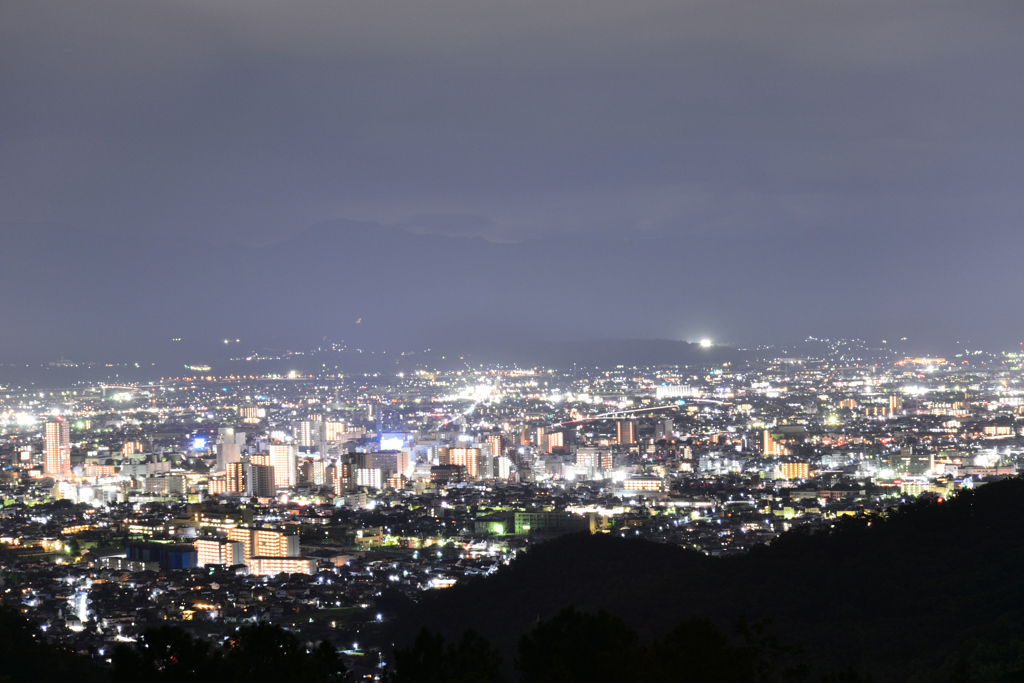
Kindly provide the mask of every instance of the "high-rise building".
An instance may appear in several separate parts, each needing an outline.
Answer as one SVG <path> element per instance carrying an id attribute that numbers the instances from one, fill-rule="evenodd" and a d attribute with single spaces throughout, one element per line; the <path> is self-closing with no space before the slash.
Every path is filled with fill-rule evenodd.
<path id="1" fill-rule="evenodd" d="M 366 487 L 375 489 L 379 489 L 383 488 L 384 483 L 386 476 L 382 469 L 373 467 L 369 468 L 361 467 L 356 470 L 356 484 L 360 487 Z"/>
<path id="2" fill-rule="evenodd" d="M 491 456 L 499 456 L 503 454 L 503 439 L 501 434 L 495 434 L 488 437 L 486 441 L 490 446 Z"/>
<path id="3" fill-rule="evenodd" d="M 271 457 L 269 453 L 257 453 L 250 455 L 249 460 L 251 464 L 256 465 L 271 466 L 273 465 Z"/>
<path id="4" fill-rule="evenodd" d="M 655 425 L 655 441 L 668 440 L 673 438 L 674 425 L 672 418 L 664 418 L 658 420 Z"/>
<path id="5" fill-rule="evenodd" d="M 399 453 L 397 460 L 398 470 L 397 468 L 397 473 L 403 476 L 409 477 L 415 472 L 415 459 L 409 451 L 404 450 Z"/>
<path id="6" fill-rule="evenodd" d="M 565 434 L 561 431 L 554 431 L 556 432 L 551 432 L 546 435 L 547 439 L 547 449 L 549 452 L 553 452 L 557 449 L 565 448 Z"/>
<path id="7" fill-rule="evenodd" d="M 616 427 L 617 443 L 621 445 L 632 445 L 637 443 L 636 428 L 636 423 L 632 420 L 616 420 Z"/>
<path id="8" fill-rule="evenodd" d="M 591 468 L 595 471 L 604 470 L 608 470 L 612 468 L 612 450 L 608 447 L 579 447 L 576 453 L 576 464 Z"/>
<path id="9" fill-rule="evenodd" d="M 805 479 L 809 477 L 809 465 L 805 462 L 784 462 L 780 464 L 780 472 L 783 479 Z"/>
<path id="10" fill-rule="evenodd" d="M 481 452 L 479 448 L 451 448 L 449 454 L 449 464 L 466 467 L 468 477 L 475 480 L 480 474 L 480 469 L 479 464 Z"/>
<path id="11" fill-rule="evenodd" d="M 430 480 L 438 484 L 445 484 L 453 482 L 461 482 L 466 480 L 466 469 L 464 466 L 447 464 L 434 466 L 430 467 Z"/>
<path id="12" fill-rule="evenodd" d="M 764 457 L 781 457 L 789 455 L 788 449 L 781 443 L 775 439 L 770 430 L 765 429 L 763 432 L 763 453 Z"/>
<path id="13" fill-rule="evenodd" d="M 321 428 L 322 422 L 318 420 L 302 420 L 299 424 L 298 435 L 298 445 L 302 448 L 310 448 L 320 445 Z"/>
<path id="14" fill-rule="evenodd" d="M 275 468 L 271 466 L 248 463 L 245 467 L 244 482 L 244 490 L 246 495 L 259 498 L 269 498 L 276 495 L 275 472 Z"/>
<path id="15" fill-rule="evenodd" d="M 244 553 L 244 544 L 239 541 L 234 541 L 227 539 L 216 539 L 205 538 L 196 540 L 194 544 L 197 554 L 197 562 L 199 566 L 210 565 L 225 565 L 230 566 L 244 564 L 245 560 Z"/>
<path id="16" fill-rule="evenodd" d="M 328 444 L 339 441 L 346 432 L 346 427 L 345 422 L 324 420 L 319 422 L 320 442 L 321 449 L 326 449 Z"/>
<path id="17" fill-rule="evenodd" d="M 243 556 L 246 563 L 253 557 L 295 557 L 299 555 L 299 538 L 294 532 L 275 529 L 266 529 L 247 527 L 237 527 L 226 530 L 227 540 L 238 542 L 242 545 Z"/>
<path id="18" fill-rule="evenodd" d="M 366 468 L 377 468 L 383 470 L 386 476 L 395 473 L 406 474 L 408 463 L 408 453 L 403 451 L 378 451 L 380 452 L 360 454 L 360 466 Z"/>
<path id="19" fill-rule="evenodd" d="M 289 532 L 273 529 L 253 529 L 253 556 L 270 557 L 294 557 L 299 555 L 299 536 L 293 532 Z"/>
<path id="20" fill-rule="evenodd" d="M 265 417 L 266 413 L 265 409 L 254 405 L 240 406 L 238 411 L 244 423 L 251 424 L 257 423 Z"/>
<path id="21" fill-rule="evenodd" d="M 333 491 L 336 496 L 343 496 L 356 490 L 356 482 L 354 474 L 355 468 L 353 465 L 347 462 L 340 461 L 327 468 L 326 475 L 327 480 L 333 488 Z"/>
<path id="22" fill-rule="evenodd" d="M 319 486 L 325 485 L 326 481 L 326 468 L 323 460 L 316 460 L 311 463 L 311 480 L 314 485 Z"/>
<path id="23" fill-rule="evenodd" d="M 45 423 L 44 440 L 44 474 L 55 479 L 64 478 L 70 474 L 70 427 L 68 422 L 59 418 Z"/>
<path id="24" fill-rule="evenodd" d="M 898 415 L 902 411 L 903 403 L 902 398 L 896 395 L 889 395 L 889 410 L 888 412 L 890 416 Z"/>
<path id="25" fill-rule="evenodd" d="M 490 479 L 494 477 L 494 459 L 489 442 L 476 444 L 480 452 L 478 456 L 478 477 L 482 479 Z"/>
<path id="26" fill-rule="evenodd" d="M 280 490 L 294 487 L 297 482 L 297 450 L 295 446 L 286 444 L 271 444 L 269 448 L 270 461 L 275 473 L 275 484 Z"/>
<path id="27" fill-rule="evenodd" d="M 258 576 L 266 575 L 275 576 L 283 573 L 292 574 L 315 574 L 317 565 L 315 558 L 305 557 L 253 557 L 247 564 L 249 573 Z"/>
<path id="28" fill-rule="evenodd" d="M 499 456 L 494 459 L 494 470 L 498 479 L 509 479 L 512 471 L 512 464 L 511 459 L 506 456 Z"/>
<path id="29" fill-rule="evenodd" d="M 211 473 L 211 474 L 208 480 L 207 490 L 209 495 L 212 496 L 220 495 L 229 493 L 227 477 L 217 473 Z M 87 465 L 87 472 L 89 467 L 96 467 Z"/>
<path id="30" fill-rule="evenodd" d="M 216 463 L 214 469 L 216 471 L 225 471 L 229 463 L 237 463 L 241 461 L 241 447 L 233 442 L 221 442 L 216 445 Z"/>

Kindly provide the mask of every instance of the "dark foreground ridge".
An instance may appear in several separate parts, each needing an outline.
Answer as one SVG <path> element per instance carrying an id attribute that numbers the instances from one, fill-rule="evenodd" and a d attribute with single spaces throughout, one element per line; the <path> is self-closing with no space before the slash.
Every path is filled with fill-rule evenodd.
<path id="1" fill-rule="evenodd" d="M 742 556 L 714 558 L 672 546 L 605 536 L 568 536 L 536 546 L 496 575 L 430 594 L 415 605 L 397 603 L 387 610 L 396 629 L 389 640 L 397 645 L 388 677 L 395 683 L 428 683 L 432 681 L 581 681 L 822 681 L 827 682 L 1024 681 L 1024 585 L 1019 577 L 1024 560 L 1024 480 L 1018 477 L 964 491 L 950 501 L 921 500 L 882 517 L 840 519 L 831 531 L 813 535 L 793 531 Z M 0 681 L 236 680 L 240 681 L 347 680 L 382 673 L 378 668 L 353 671 L 330 643 L 317 643 L 310 650 L 287 631 L 267 624 L 244 627 L 221 648 L 198 641 L 174 626 L 148 630 L 137 644 L 113 646 L 108 668 L 84 656 L 49 644 L 24 616 L 6 608 L 0 612 Z"/>
<path id="2" fill-rule="evenodd" d="M 412 643 L 421 625 L 455 643 L 470 628 L 498 648 L 509 676 L 519 638 L 569 605 L 592 615 L 603 609 L 636 631 L 642 643 L 664 638 L 680 623 L 693 618 L 709 618 L 719 631 L 736 635 L 736 624 L 771 621 L 769 631 L 785 645 L 801 648 L 812 679 L 850 667 L 876 681 L 1012 681 L 1024 664 L 1024 586 L 1020 578 L 1024 560 L 1024 480 L 1012 479 L 964 492 L 949 501 L 922 500 L 882 518 L 841 518 L 830 533 L 790 533 L 741 557 L 715 558 L 669 546 L 605 536 L 570 536 L 536 546 L 501 573 L 428 596 L 395 622 L 402 630 L 394 635 L 399 646 Z"/>

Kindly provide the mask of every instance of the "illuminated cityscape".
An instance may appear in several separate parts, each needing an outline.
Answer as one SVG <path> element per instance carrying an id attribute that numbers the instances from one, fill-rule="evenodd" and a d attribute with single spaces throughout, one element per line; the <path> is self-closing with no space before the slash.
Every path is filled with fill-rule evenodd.
<path id="1" fill-rule="evenodd" d="M 34 0 L 0 6 L 0 683 L 307 683 L 1022 683 L 1024 670 L 1024 333 L 1014 303 L 1023 286 L 1024 2 L 915 0 L 664 0 L 426 1 Z"/>
<path id="2" fill-rule="evenodd" d="M 951 358 L 908 359 L 857 340 L 806 340 L 817 355 L 778 356 L 766 348 L 747 360 L 680 366 L 549 369 L 495 366 L 382 375 L 219 377 L 215 374 L 115 386 L 101 382 L 42 390 L 5 386 L 2 393 L 3 567 L 23 577 L 18 590 L 4 593 L 2 602 L 31 615 L 53 639 L 96 652 L 136 638 L 147 627 L 166 622 L 185 624 L 208 637 L 228 637 L 237 624 L 265 620 L 287 626 L 306 639 L 374 640 L 383 590 L 411 598 L 497 571 L 538 542 L 568 533 L 606 534 L 686 547 L 714 557 L 741 554 L 792 529 L 828 529 L 845 516 L 868 516 L 917 498 L 941 499 L 1013 475 L 1024 465 L 1024 354 L 970 352 Z"/>

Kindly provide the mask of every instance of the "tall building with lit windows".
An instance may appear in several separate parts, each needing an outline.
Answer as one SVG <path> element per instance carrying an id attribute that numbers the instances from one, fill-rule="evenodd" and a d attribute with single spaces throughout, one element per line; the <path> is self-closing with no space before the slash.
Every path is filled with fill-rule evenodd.
<path id="1" fill-rule="evenodd" d="M 341 421 L 335 421 L 325 420 L 320 423 L 321 433 L 321 440 L 324 442 L 334 442 L 339 440 L 346 432 L 346 423 Z"/>
<path id="2" fill-rule="evenodd" d="M 276 495 L 275 474 L 275 468 L 271 466 L 248 463 L 245 467 L 244 474 L 244 491 L 247 496 L 251 496 L 259 498 L 269 498 Z"/>
<path id="3" fill-rule="evenodd" d="M 902 412 L 903 402 L 902 398 L 896 395 L 889 395 L 888 415 L 895 416 Z"/>
<path id="4" fill-rule="evenodd" d="M 317 570 L 317 564 L 315 558 L 301 557 L 253 557 L 247 564 L 250 574 L 259 576 L 264 575 L 275 576 L 282 573 L 295 574 L 315 574 Z"/>
<path id="5" fill-rule="evenodd" d="M 357 481 L 355 473 L 356 467 L 352 464 L 347 462 L 339 461 L 327 468 L 326 477 L 333 489 L 335 495 L 340 496 L 350 493 L 356 489 L 357 485 Z"/>
<path id="6" fill-rule="evenodd" d="M 227 463 L 226 472 L 226 484 L 225 488 L 226 492 L 237 493 L 241 493 L 245 491 L 245 473 L 247 464 L 239 462 Z"/>
<path id="7" fill-rule="evenodd" d="M 242 542 L 225 539 L 203 538 L 195 541 L 194 545 L 197 552 L 197 562 L 198 566 L 213 565 L 222 565 L 229 566 L 245 564 L 244 547 Z"/>
<path id="8" fill-rule="evenodd" d="M 809 476 L 809 464 L 805 462 L 784 462 L 779 464 L 781 477 L 784 479 L 807 479 Z"/>
<path id="9" fill-rule="evenodd" d="M 509 479 L 512 472 L 512 464 L 511 459 L 505 456 L 501 456 L 494 458 L 494 468 L 495 476 L 500 479 Z"/>
<path id="10" fill-rule="evenodd" d="M 616 429 L 617 443 L 621 445 L 631 445 L 637 443 L 636 428 L 636 422 L 632 420 L 616 420 Z"/>
<path id="11" fill-rule="evenodd" d="M 59 418 L 45 423 L 44 440 L 44 472 L 47 477 L 62 478 L 70 475 L 70 424 Z"/>
<path id="12" fill-rule="evenodd" d="M 235 527 L 225 531 L 228 540 L 240 543 L 243 556 L 247 563 L 253 557 L 299 557 L 300 550 L 299 537 L 292 531 L 246 527 Z"/>
<path id="13" fill-rule="evenodd" d="M 273 444 L 269 446 L 270 464 L 274 467 L 275 479 L 275 484 L 279 489 L 292 488 L 297 484 L 297 450 L 295 446 L 283 444 Z"/>
<path id="14" fill-rule="evenodd" d="M 479 464 L 482 451 L 478 448 L 451 448 L 449 456 L 449 463 L 452 465 L 466 466 L 468 477 L 475 479 L 481 474 Z"/>
<path id="15" fill-rule="evenodd" d="M 356 484 L 360 487 L 366 487 L 375 489 L 379 489 L 383 488 L 385 477 L 385 471 L 379 468 L 367 468 L 361 467 L 356 469 Z"/>
<path id="16" fill-rule="evenodd" d="M 776 440 L 770 430 L 766 429 L 763 432 L 763 453 L 764 457 L 782 457 L 790 455 L 789 450 L 783 444 Z"/>
<path id="17" fill-rule="evenodd" d="M 310 448 L 316 446 L 324 446 L 320 443 L 321 437 L 321 428 L 322 422 L 319 420 L 301 420 L 297 432 L 298 445 L 303 448 Z"/>

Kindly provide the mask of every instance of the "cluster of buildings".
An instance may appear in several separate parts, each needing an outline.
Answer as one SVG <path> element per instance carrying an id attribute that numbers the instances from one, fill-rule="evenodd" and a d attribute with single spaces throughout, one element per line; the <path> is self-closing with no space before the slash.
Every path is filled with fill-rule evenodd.
<path id="1" fill-rule="evenodd" d="M 967 352 L 954 358 L 906 358 L 862 342 L 822 340 L 813 354 L 709 365 L 556 370 L 491 367 L 391 376 L 196 377 L 128 386 L 84 385 L 43 391 L 7 387 L 0 395 L 0 573 L 2 598 L 47 626 L 49 634 L 101 657 L 112 641 L 133 639 L 145 626 L 175 620 L 205 637 L 224 638 L 237 622 L 266 618 L 289 626 L 305 637 L 357 643 L 388 617 L 388 604 L 496 571 L 536 541 L 567 533 L 608 533 L 682 545 L 714 556 L 742 552 L 796 526 L 827 529 L 841 516 L 875 514 L 914 496 L 953 496 L 958 489 L 1017 474 L 1024 451 L 1024 387 L 1020 355 Z"/>

